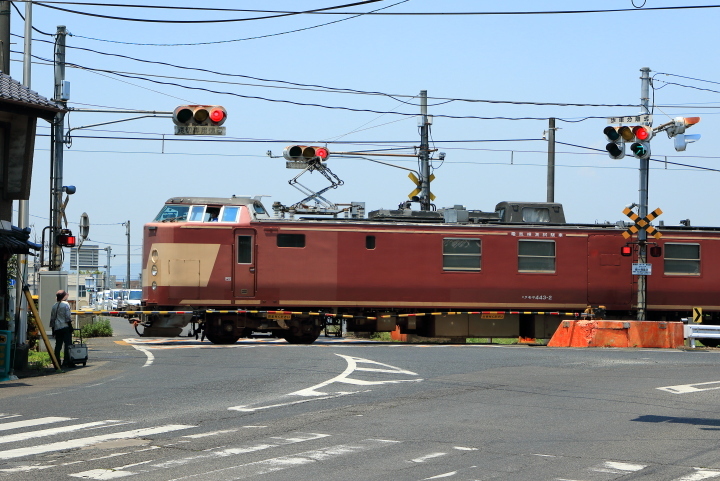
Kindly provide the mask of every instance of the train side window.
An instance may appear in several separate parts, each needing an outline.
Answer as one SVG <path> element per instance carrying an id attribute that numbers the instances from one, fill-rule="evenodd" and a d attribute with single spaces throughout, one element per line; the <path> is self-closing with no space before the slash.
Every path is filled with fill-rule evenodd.
<path id="1" fill-rule="evenodd" d="M 700 244 L 678 244 L 664 243 L 664 273 L 674 275 L 700 275 Z"/>
<path id="2" fill-rule="evenodd" d="M 556 250 L 555 241 L 525 240 L 519 240 L 518 249 L 518 272 L 555 272 L 556 266 Z"/>
<path id="3" fill-rule="evenodd" d="M 477 238 L 443 238 L 443 270 L 448 271 L 477 271 L 481 270 L 481 240 Z"/>
<path id="4" fill-rule="evenodd" d="M 202 222 L 204 217 L 205 207 L 204 205 L 193 205 L 190 209 L 189 221 Z"/>
<path id="5" fill-rule="evenodd" d="M 371 250 L 375 249 L 376 245 L 376 237 L 372 235 L 368 235 L 367 237 L 366 235 L 366 249 Z"/>
<path id="6" fill-rule="evenodd" d="M 237 222 L 238 213 L 240 208 L 233 206 L 224 206 L 221 217 L 221 222 Z"/>
<path id="7" fill-rule="evenodd" d="M 252 236 L 237 236 L 237 264 L 252 264 Z"/>
<path id="8" fill-rule="evenodd" d="M 301 248 L 305 247 L 305 234 L 277 234 L 277 247 L 282 247 Z"/>

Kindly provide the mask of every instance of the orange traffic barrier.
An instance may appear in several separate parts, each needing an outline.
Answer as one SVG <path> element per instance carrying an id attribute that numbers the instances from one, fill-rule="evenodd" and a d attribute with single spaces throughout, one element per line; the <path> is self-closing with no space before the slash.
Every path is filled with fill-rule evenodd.
<path id="1" fill-rule="evenodd" d="M 391 338 L 393 341 L 406 342 L 407 342 L 408 338 L 408 334 L 401 334 L 400 331 L 400 327 L 398 326 L 397 325 L 395 330 L 390 332 Z"/>
<path id="2" fill-rule="evenodd" d="M 551 347 L 622 347 L 645 348 L 678 348 L 684 346 L 683 326 L 682 322 L 632 321 L 578 320 L 563 320 L 547 345 Z"/>

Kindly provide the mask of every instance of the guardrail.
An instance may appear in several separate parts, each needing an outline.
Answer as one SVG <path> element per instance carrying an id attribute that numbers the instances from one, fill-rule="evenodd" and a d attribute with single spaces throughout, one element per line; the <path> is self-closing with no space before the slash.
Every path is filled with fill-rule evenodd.
<path id="1" fill-rule="evenodd" d="M 684 336 L 686 339 L 690 339 L 690 344 L 691 348 L 695 348 L 695 340 L 704 338 L 715 339 L 720 339 L 720 325 L 690 324 L 684 325 Z"/>

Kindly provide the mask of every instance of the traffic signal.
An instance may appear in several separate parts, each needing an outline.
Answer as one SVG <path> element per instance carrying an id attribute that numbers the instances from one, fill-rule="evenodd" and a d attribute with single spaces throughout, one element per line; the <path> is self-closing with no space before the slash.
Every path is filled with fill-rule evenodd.
<path id="1" fill-rule="evenodd" d="M 606 150 L 607 150 L 611 158 L 616 159 L 622 159 L 625 155 L 625 145 L 624 140 L 620 134 L 618 127 L 607 126 L 603 131 L 606 137 L 609 142 L 606 146 Z"/>
<path id="2" fill-rule="evenodd" d="M 293 145 L 285 148 L 283 152 L 284 158 L 289 161 L 301 161 L 306 162 L 317 158 L 321 161 L 326 161 L 330 154 L 328 149 L 324 147 L 315 146 Z"/>
<path id="3" fill-rule="evenodd" d="M 221 126 L 227 118 L 227 112 L 224 107 L 220 106 L 204 105 L 181 105 L 176 108 L 173 113 L 173 121 L 176 125 L 175 130 L 175 134 L 180 135 L 225 135 L 225 128 Z"/>
<path id="4" fill-rule="evenodd" d="M 64 229 L 60 231 L 60 234 L 56 238 L 56 245 L 63 247 L 75 247 L 76 243 L 76 237 L 72 235 L 71 231 L 67 229 Z"/>
<path id="5" fill-rule="evenodd" d="M 669 138 L 674 138 L 674 146 L 676 151 L 685 151 L 687 144 L 699 140 L 701 136 L 700 134 L 685 134 L 686 129 L 700 122 L 701 118 L 699 117 L 676 117 L 666 131 Z"/>
<path id="6" fill-rule="evenodd" d="M 648 159 L 650 156 L 650 144 L 649 142 L 653 135 L 653 131 L 651 127 L 643 126 L 636 126 L 632 128 L 632 136 L 636 141 L 631 145 L 630 149 L 634 157 L 641 159 Z"/>

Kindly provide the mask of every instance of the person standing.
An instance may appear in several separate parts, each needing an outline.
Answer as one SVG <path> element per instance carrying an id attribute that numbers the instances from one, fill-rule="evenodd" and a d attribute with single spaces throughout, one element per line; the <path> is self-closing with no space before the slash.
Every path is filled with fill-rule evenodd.
<path id="1" fill-rule="evenodd" d="M 70 347 L 72 343 L 72 324 L 70 304 L 67 301 L 69 295 L 65 290 L 61 290 L 56 293 L 57 302 L 51 308 L 50 324 L 55 340 L 55 347 L 54 352 L 57 360 L 60 362 L 60 353 L 64 345 L 64 360 L 62 364 L 63 367 L 69 367 Z"/>

